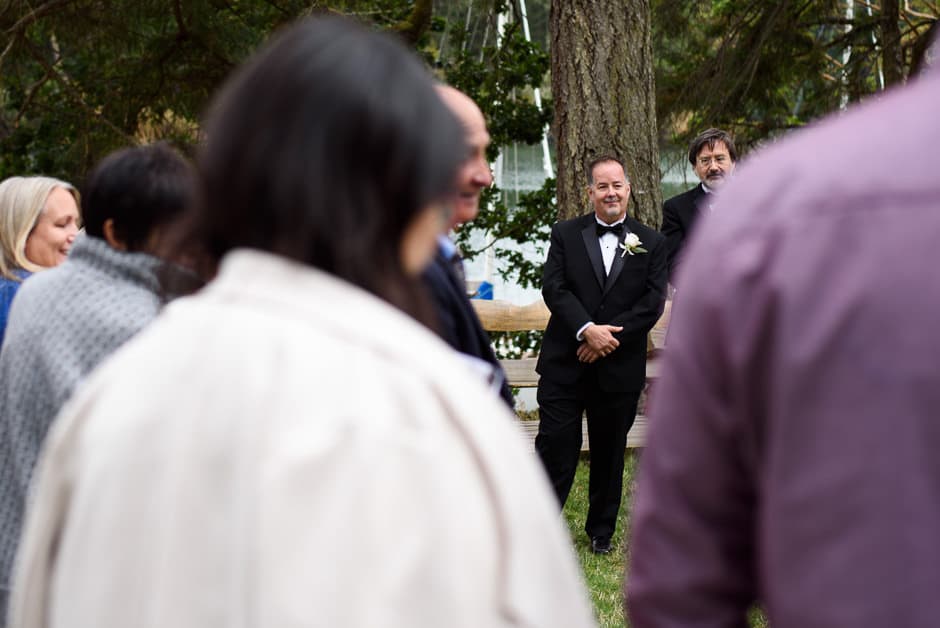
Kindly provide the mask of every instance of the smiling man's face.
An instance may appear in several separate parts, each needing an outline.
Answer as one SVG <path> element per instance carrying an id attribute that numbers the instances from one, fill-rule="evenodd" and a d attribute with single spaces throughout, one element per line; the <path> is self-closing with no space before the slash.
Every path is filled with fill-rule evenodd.
<path id="1" fill-rule="evenodd" d="M 626 214 L 630 191 L 630 186 L 627 180 L 622 166 L 615 161 L 603 161 L 594 165 L 592 173 L 592 182 L 588 189 L 589 194 L 597 217 L 604 223 L 611 224 L 623 218 Z"/>
<path id="2" fill-rule="evenodd" d="M 442 99 L 458 119 L 464 128 L 468 153 L 464 162 L 458 171 L 454 204 L 453 226 L 473 220 L 478 214 L 481 191 L 492 184 L 493 178 L 486 156 L 486 149 L 490 143 L 490 138 L 482 112 L 472 100 L 464 94 L 448 86 L 441 86 L 438 91 Z"/>

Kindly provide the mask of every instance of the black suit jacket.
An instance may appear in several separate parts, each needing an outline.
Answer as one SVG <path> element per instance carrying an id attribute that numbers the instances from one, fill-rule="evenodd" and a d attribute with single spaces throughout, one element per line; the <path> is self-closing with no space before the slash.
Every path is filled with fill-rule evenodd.
<path id="1" fill-rule="evenodd" d="M 437 315 L 439 325 L 438 334 L 457 351 L 480 359 L 491 365 L 502 379 L 501 396 L 512 409 L 514 401 L 502 368 L 492 348 L 488 334 L 483 328 L 465 292 L 462 280 L 456 276 L 449 262 L 438 252 L 423 274 L 422 278 L 431 296 Z"/>
<path id="2" fill-rule="evenodd" d="M 707 194 L 700 183 L 695 187 L 683 193 L 666 200 L 663 205 L 663 215 L 662 232 L 666 239 L 667 247 L 669 280 L 674 283 L 676 270 L 681 260 L 681 252 L 684 245 L 691 232 L 700 212 L 700 203 Z"/>
<path id="3" fill-rule="evenodd" d="M 647 252 L 622 256 L 619 250 L 615 255 L 609 276 L 605 276 L 602 255 L 597 235 L 595 214 L 590 214 L 558 223 L 552 229 L 551 242 L 543 274 L 543 296 L 551 314 L 545 333 L 536 369 L 542 377 L 562 385 L 574 384 L 587 367 L 597 368 L 601 389 L 610 392 L 627 392 L 641 390 L 644 384 L 648 333 L 663 312 L 667 279 L 665 238 L 658 232 L 627 216 L 624 224 L 629 231 L 637 234 Z M 577 331 L 588 321 L 624 327 L 615 336 L 620 344 L 616 351 L 588 366 L 577 359 Z"/>

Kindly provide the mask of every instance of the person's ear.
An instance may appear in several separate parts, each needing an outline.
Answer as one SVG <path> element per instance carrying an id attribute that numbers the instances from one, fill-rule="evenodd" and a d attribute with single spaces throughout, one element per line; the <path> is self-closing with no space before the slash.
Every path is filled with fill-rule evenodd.
<path id="1" fill-rule="evenodd" d="M 108 244 L 113 248 L 120 251 L 126 251 L 127 247 L 124 241 L 117 237 L 113 218 L 107 218 L 102 226 L 104 237 Z"/>

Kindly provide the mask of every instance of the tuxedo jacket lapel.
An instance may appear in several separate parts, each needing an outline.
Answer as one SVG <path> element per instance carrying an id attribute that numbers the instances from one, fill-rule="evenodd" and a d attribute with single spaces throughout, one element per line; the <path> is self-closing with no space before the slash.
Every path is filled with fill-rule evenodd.
<path id="1" fill-rule="evenodd" d="M 600 287 L 604 287 L 606 279 L 606 274 L 597 233 L 596 221 L 592 219 L 588 225 L 582 231 L 582 236 L 586 250 L 597 280 Z"/>
<path id="2" fill-rule="evenodd" d="M 705 192 L 701 183 L 695 189 L 697 193 L 693 198 L 690 209 L 695 218 L 696 218 L 703 214 L 707 213 L 707 208 L 709 204 L 709 194 Z"/>

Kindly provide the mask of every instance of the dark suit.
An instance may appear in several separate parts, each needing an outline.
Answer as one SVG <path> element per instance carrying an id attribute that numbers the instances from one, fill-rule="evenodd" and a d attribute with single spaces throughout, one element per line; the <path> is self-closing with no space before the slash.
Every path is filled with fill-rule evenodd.
<path id="1" fill-rule="evenodd" d="M 466 293 L 462 278 L 456 275 L 449 260 L 439 250 L 422 275 L 423 280 L 430 293 L 437 315 L 439 325 L 438 334 L 456 350 L 462 353 L 482 360 L 488 363 L 502 379 L 500 395 L 510 407 L 514 408 L 514 402 L 502 368 L 494 353 L 487 333 L 482 327 Z"/>
<path id="2" fill-rule="evenodd" d="M 581 445 L 581 416 L 586 410 L 591 451 L 590 506 L 585 528 L 589 536 L 612 536 L 620 504 L 625 438 L 635 416 L 637 402 L 645 382 L 647 335 L 662 313 L 666 287 L 666 241 L 660 233 L 628 217 L 624 227 L 638 235 L 647 252 L 621 256 L 620 249 L 615 253 L 610 273 L 606 277 L 594 213 L 558 223 L 553 227 L 548 257 L 543 272 L 543 297 L 551 313 L 536 368 L 541 377 L 538 390 L 540 424 L 535 446 L 563 505 L 572 484 Z M 576 353 L 581 342 L 575 337 L 579 329 L 588 321 L 624 327 L 614 335 L 620 343 L 615 351 L 591 364 L 580 362 Z"/>
<path id="3" fill-rule="evenodd" d="M 668 261 L 669 280 L 674 283 L 676 270 L 681 260 L 681 251 L 692 231 L 695 223 L 701 211 L 702 203 L 707 195 L 701 183 L 695 187 L 683 193 L 666 200 L 663 205 L 663 213 L 662 234 L 666 237 Z"/>

